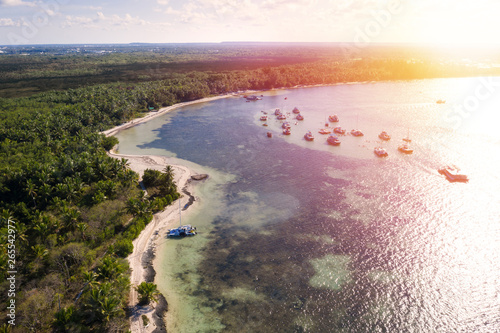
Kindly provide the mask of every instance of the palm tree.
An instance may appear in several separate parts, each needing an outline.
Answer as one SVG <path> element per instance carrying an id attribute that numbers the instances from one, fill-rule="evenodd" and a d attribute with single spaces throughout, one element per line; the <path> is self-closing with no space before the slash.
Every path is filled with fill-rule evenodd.
<path id="1" fill-rule="evenodd" d="M 36 203 L 35 198 L 37 195 L 37 191 L 36 187 L 32 181 L 31 179 L 28 179 L 26 183 L 26 190 L 28 194 L 32 198 L 34 207 L 36 207 Z"/>
<path id="2" fill-rule="evenodd" d="M 81 222 L 76 225 L 76 226 L 79 231 L 80 231 L 82 239 L 85 240 L 86 238 L 84 233 L 88 227 L 87 223 Z"/>
<path id="3" fill-rule="evenodd" d="M 71 208 L 72 209 L 67 209 L 63 214 L 63 219 L 65 223 L 65 227 L 72 231 L 73 230 L 75 229 L 76 225 L 80 218 L 80 213 L 77 209 Z"/>
<path id="4" fill-rule="evenodd" d="M 158 297 L 160 294 L 157 288 L 157 285 L 153 283 L 149 282 L 142 282 L 140 285 L 135 288 L 139 294 L 139 297 L 140 303 L 144 304 L 148 304 L 152 301 L 156 301 Z"/>
<path id="5" fill-rule="evenodd" d="M 44 247 L 46 246 L 39 244 L 37 244 L 33 246 L 32 245 L 31 249 L 35 258 L 35 260 L 42 259 L 44 259 L 49 253 L 49 251 Z"/>

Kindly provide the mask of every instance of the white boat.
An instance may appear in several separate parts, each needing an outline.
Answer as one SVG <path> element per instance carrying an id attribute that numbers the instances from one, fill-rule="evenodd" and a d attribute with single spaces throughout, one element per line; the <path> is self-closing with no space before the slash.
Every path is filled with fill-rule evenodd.
<path id="1" fill-rule="evenodd" d="M 264 115 L 260 117 L 260 120 L 263 121 L 267 121 L 267 117 L 268 116 Z"/>
<path id="2" fill-rule="evenodd" d="M 288 127 L 284 129 L 283 132 L 284 135 L 290 135 L 291 133 L 291 129 Z"/>
<path id="3" fill-rule="evenodd" d="M 304 120 L 304 117 L 300 114 L 299 113 L 296 117 L 297 120 Z"/>
<path id="4" fill-rule="evenodd" d="M 321 134 L 329 134 L 332 132 L 328 129 L 324 128 L 322 129 L 320 129 L 319 132 Z"/>
<path id="5" fill-rule="evenodd" d="M 411 154 L 413 153 L 413 149 L 410 148 L 408 144 L 404 143 L 405 144 L 401 144 L 398 148 L 399 151 L 406 154 Z"/>
<path id="6" fill-rule="evenodd" d="M 192 227 L 191 225 L 182 225 L 181 218 L 181 203 L 179 198 L 179 225 L 181 225 L 177 228 L 169 229 L 167 233 L 167 237 L 172 237 L 176 238 L 179 237 L 192 236 L 196 235 L 196 227 Z"/>
<path id="7" fill-rule="evenodd" d="M 300 111 L 296 106 L 292 111 L 293 113 L 298 114 L 300 113 Z"/>
<path id="8" fill-rule="evenodd" d="M 340 127 L 335 127 L 333 131 L 338 134 L 343 134 L 341 135 L 345 134 L 345 129 L 343 129 Z"/>
<path id="9" fill-rule="evenodd" d="M 314 136 L 312 134 L 310 130 L 309 132 L 307 132 L 304 136 L 305 140 L 309 141 L 313 141 L 314 140 Z"/>
<path id="10" fill-rule="evenodd" d="M 337 146 L 340 145 L 341 141 L 338 139 L 339 138 L 333 135 L 330 135 L 327 140 L 327 143 L 331 145 Z"/>
<path id="11" fill-rule="evenodd" d="M 375 149 L 374 147 L 374 152 L 377 156 L 381 157 L 385 157 L 389 155 L 388 154 L 386 150 L 384 148 L 380 147 L 376 147 Z"/>
<path id="12" fill-rule="evenodd" d="M 448 165 L 438 170 L 440 174 L 441 174 L 445 175 L 447 179 L 451 182 L 468 182 L 469 180 L 467 176 L 459 173 L 459 169 L 453 166 Z"/>
<path id="13" fill-rule="evenodd" d="M 339 119 L 337 115 L 336 114 L 334 115 L 330 115 L 329 117 L 329 121 L 332 122 L 339 122 Z"/>
<path id="14" fill-rule="evenodd" d="M 290 126 L 289 122 L 285 122 L 282 124 L 282 128 L 284 129 L 289 128 L 291 128 L 291 124 Z"/>
<path id="15" fill-rule="evenodd" d="M 385 131 L 383 131 L 379 134 L 379 138 L 383 140 L 387 141 L 391 139 L 390 135 Z"/>
<path id="16" fill-rule="evenodd" d="M 358 129 L 354 129 L 352 130 L 351 131 L 351 135 L 359 137 L 357 136 L 363 136 L 364 134 Z"/>

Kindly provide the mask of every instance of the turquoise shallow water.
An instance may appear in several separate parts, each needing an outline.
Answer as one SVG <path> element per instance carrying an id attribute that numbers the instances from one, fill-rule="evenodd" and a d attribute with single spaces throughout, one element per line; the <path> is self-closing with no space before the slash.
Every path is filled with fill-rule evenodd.
<path id="1" fill-rule="evenodd" d="M 201 209 L 187 221 L 198 226 L 199 236 L 179 241 L 165 240 L 165 271 L 162 277 L 170 288 L 165 294 L 183 309 L 170 309 L 178 318 L 171 330 L 177 332 L 238 331 L 257 332 L 494 332 L 500 325 L 500 180 L 497 173 L 500 168 L 500 96 L 495 87 L 484 87 L 484 79 L 466 78 L 344 85 L 265 92 L 262 101 L 246 102 L 241 98 L 230 98 L 183 108 L 118 134 L 120 153 L 161 154 L 187 160 L 210 169 L 215 176 L 196 190 L 201 199 Z M 329 146 L 319 132 L 329 114 L 338 114 L 339 125 L 349 130 L 358 126 L 364 133 L 364 137 L 342 136 L 340 147 Z M 297 106 L 306 119 L 301 122 L 291 119 L 292 135 L 281 135 L 281 122 L 271 116 L 264 128 L 258 117 L 277 108 L 289 113 Z M 448 162 L 458 166 L 471 178 L 468 184 L 447 182 L 436 170 Z M 397 147 L 410 132 L 414 154 L 405 155 L 398 152 Z M 377 158 L 372 151 L 375 146 L 383 146 L 389 153 L 388 158 Z M 377 135 L 384 129 L 393 137 L 389 142 L 381 142 Z M 310 143 L 302 137 L 310 129 L 316 139 Z M 446 99 L 446 104 L 436 104 L 437 99 Z M 273 139 L 266 136 L 267 130 L 273 132 Z"/>

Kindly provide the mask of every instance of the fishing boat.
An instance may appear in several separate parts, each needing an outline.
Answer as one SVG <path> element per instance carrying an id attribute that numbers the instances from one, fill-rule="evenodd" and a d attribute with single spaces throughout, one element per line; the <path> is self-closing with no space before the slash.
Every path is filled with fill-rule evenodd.
<path id="1" fill-rule="evenodd" d="M 267 117 L 268 116 L 264 115 L 260 117 L 260 120 L 263 121 L 267 121 Z"/>
<path id="2" fill-rule="evenodd" d="M 329 134 L 332 132 L 328 129 L 324 128 L 322 130 L 321 128 L 318 132 L 321 134 Z"/>
<path id="3" fill-rule="evenodd" d="M 390 135 L 385 131 L 383 131 L 379 134 L 379 138 L 383 140 L 387 141 L 391 139 Z"/>
<path id="4" fill-rule="evenodd" d="M 300 114 L 299 113 L 296 117 L 297 120 L 304 120 L 304 117 Z"/>
<path id="5" fill-rule="evenodd" d="M 332 122 L 339 122 L 339 119 L 337 115 L 335 113 L 334 115 L 330 115 L 329 117 L 329 121 Z"/>
<path id="6" fill-rule="evenodd" d="M 445 175 L 447 179 L 451 182 L 468 182 L 469 180 L 467 176 L 467 175 L 462 174 L 458 173 L 460 172 L 458 168 L 454 166 L 448 165 L 438 170 L 439 173 Z"/>
<path id="7" fill-rule="evenodd" d="M 289 128 L 291 128 L 291 124 L 290 126 L 289 122 L 285 122 L 282 124 L 282 128 L 284 129 Z"/>
<path id="8" fill-rule="evenodd" d="M 290 135 L 291 133 L 291 129 L 288 127 L 284 129 L 283 132 L 284 135 Z"/>
<path id="9" fill-rule="evenodd" d="M 277 117 L 278 120 L 285 120 L 286 118 L 287 117 L 283 114 L 279 114 Z"/>
<path id="10" fill-rule="evenodd" d="M 281 114 L 281 111 L 278 107 L 276 110 L 275 108 L 274 114 L 277 116 Z"/>
<path id="11" fill-rule="evenodd" d="M 309 141 L 313 141 L 314 140 L 314 136 L 312 135 L 311 131 L 308 131 L 304 136 L 305 140 Z"/>
<path id="12" fill-rule="evenodd" d="M 333 135 L 330 135 L 327 140 L 327 143 L 331 145 L 336 146 L 340 145 L 341 141 L 338 139 L 339 138 Z"/>
<path id="13" fill-rule="evenodd" d="M 272 138 L 272 132 L 267 132 L 267 136 L 268 138 Z"/>
<path id="14" fill-rule="evenodd" d="M 196 227 L 192 227 L 191 225 L 182 225 L 181 216 L 181 203 L 179 198 L 179 227 L 177 228 L 169 229 L 167 233 L 167 237 L 179 238 L 181 237 L 192 236 L 196 235 Z"/>
<path id="15" fill-rule="evenodd" d="M 335 127 L 333 131 L 338 134 L 343 134 L 341 135 L 345 134 L 345 129 L 343 129 L 340 127 Z"/>
<path id="16" fill-rule="evenodd" d="M 261 125 L 267 127 L 269 125 L 267 123 L 263 123 L 265 124 Z"/>
<path id="17" fill-rule="evenodd" d="M 388 154 L 386 150 L 384 148 L 380 147 L 376 147 L 375 149 L 374 147 L 374 153 L 379 157 L 384 157 L 388 156 Z"/>
<path id="18" fill-rule="evenodd" d="M 413 153 L 413 149 L 410 148 L 408 144 L 404 143 L 405 144 L 401 144 L 398 148 L 399 151 L 406 154 L 411 154 Z"/>
<path id="19" fill-rule="evenodd" d="M 300 113 L 300 111 L 296 106 L 292 111 L 293 113 L 298 114 Z"/>

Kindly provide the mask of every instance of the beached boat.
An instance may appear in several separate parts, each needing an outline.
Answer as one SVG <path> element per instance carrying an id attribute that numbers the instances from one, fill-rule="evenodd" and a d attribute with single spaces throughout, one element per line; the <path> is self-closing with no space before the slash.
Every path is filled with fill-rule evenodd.
<path id="1" fill-rule="evenodd" d="M 384 148 L 380 147 L 376 147 L 375 149 L 374 147 L 374 153 L 379 157 L 384 157 L 388 156 L 388 154 L 386 150 Z"/>
<path id="2" fill-rule="evenodd" d="M 314 136 L 312 134 L 310 130 L 309 132 L 307 132 L 304 136 L 305 140 L 309 141 L 313 141 L 314 140 Z"/>
<path id="3" fill-rule="evenodd" d="M 345 134 L 345 129 L 343 129 L 340 127 L 335 127 L 333 131 L 338 134 L 343 134 L 341 135 Z"/>
<path id="4" fill-rule="evenodd" d="M 296 117 L 297 120 L 304 120 L 304 117 L 300 114 L 299 113 Z"/>
<path id="5" fill-rule="evenodd" d="M 351 135 L 359 137 L 359 136 L 363 136 L 364 134 L 358 129 L 355 129 L 351 130 Z"/>
<path id="6" fill-rule="evenodd" d="M 321 134 L 329 134 L 332 132 L 328 129 L 324 128 L 322 130 L 321 128 L 318 132 Z"/>
<path id="7" fill-rule="evenodd" d="M 339 122 L 339 119 L 337 115 L 336 114 L 334 115 L 330 115 L 328 119 L 329 119 L 330 122 Z"/>
<path id="8" fill-rule="evenodd" d="M 267 121 L 267 117 L 268 116 L 264 115 L 260 117 L 260 120 L 263 121 Z"/>
<path id="9" fill-rule="evenodd" d="M 410 148 L 408 144 L 404 143 L 405 144 L 401 144 L 398 148 L 399 151 L 406 154 L 411 154 L 413 153 L 413 149 Z"/>
<path id="10" fill-rule="evenodd" d="M 379 138 L 383 140 L 387 141 L 391 139 L 390 135 L 385 131 L 383 131 L 379 134 Z"/>
<path id="11" fill-rule="evenodd" d="M 331 145 L 337 146 L 340 145 L 341 141 L 338 139 L 339 138 L 333 135 L 330 135 L 327 140 L 327 143 Z"/>
<path id="12" fill-rule="evenodd" d="M 467 176 L 459 173 L 459 169 L 453 166 L 448 165 L 438 170 L 440 174 L 441 174 L 445 175 L 447 179 L 451 182 L 468 182 L 469 180 Z"/>
<path id="13" fill-rule="evenodd" d="M 300 113 L 300 111 L 296 106 L 292 111 L 293 113 L 298 114 Z"/>
<path id="14" fill-rule="evenodd" d="M 196 235 L 196 227 L 192 227 L 191 225 L 182 225 L 181 214 L 181 203 L 179 198 L 179 227 L 177 228 L 169 229 L 167 232 L 167 237 L 172 237 L 177 238 Z"/>
<path id="15" fill-rule="evenodd" d="M 284 129 L 283 132 L 284 135 L 290 135 L 291 133 L 291 129 L 288 127 Z"/>

